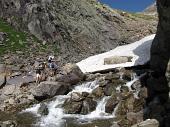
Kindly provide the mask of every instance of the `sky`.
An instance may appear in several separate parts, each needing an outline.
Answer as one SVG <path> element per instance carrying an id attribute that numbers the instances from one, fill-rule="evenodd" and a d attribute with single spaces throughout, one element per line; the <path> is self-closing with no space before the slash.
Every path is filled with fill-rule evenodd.
<path id="1" fill-rule="evenodd" d="M 155 0 L 99 0 L 100 2 L 108 5 L 113 8 L 126 11 L 133 12 L 140 12 L 142 11 L 147 7 L 153 3 L 154 3 Z"/>

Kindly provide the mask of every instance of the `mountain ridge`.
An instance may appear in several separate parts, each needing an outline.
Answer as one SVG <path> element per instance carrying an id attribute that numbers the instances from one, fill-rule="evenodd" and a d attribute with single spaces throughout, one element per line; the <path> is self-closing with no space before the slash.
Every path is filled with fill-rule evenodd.
<path id="1" fill-rule="evenodd" d="M 95 0 L 84 0 L 80 1 L 76 0 L 57 0 L 59 1 L 49 0 L 48 1 L 40 0 L 36 1 L 30 0 L 25 1 L 17 0 L 11 2 L 11 0 L 3 0 L 0 4 L 0 17 L 2 18 L 17 29 L 21 31 L 25 31 L 33 35 L 46 44 L 50 44 L 58 49 L 58 55 L 62 57 L 63 61 L 72 62 L 76 62 L 81 60 L 89 56 L 107 51 L 112 49 L 120 45 L 127 44 L 138 40 L 142 38 L 147 35 L 155 33 L 157 24 L 156 18 L 154 17 L 141 14 L 133 14 L 125 12 L 112 9 L 102 4 Z"/>

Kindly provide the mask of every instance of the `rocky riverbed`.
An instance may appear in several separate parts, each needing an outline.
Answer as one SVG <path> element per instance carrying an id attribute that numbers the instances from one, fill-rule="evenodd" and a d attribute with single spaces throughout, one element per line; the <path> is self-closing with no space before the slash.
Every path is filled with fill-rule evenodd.
<path id="1" fill-rule="evenodd" d="M 115 122 L 119 127 L 126 126 L 130 126 L 137 123 L 141 122 L 143 119 L 143 106 L 145 102 L 147 95 L 146 89 L 142 83 L 141 85 L 140 79 L 141 73 L 145 73 L 136 70 L 121 68 L 123 69 L 113 69 L 112 71 L 105 73 L 86 74 L 84 75 L 81 71 L 76 65 L 72 64 L 67 64 L 60 70 L 60 74 L 58 74 L 52 77 L 48 77 L 38 85 L 35 82 L 35 77 L 34 72 L 30 73 L 29 74 L 30 70 L 24 73 L 19 69 L 14 70 L 10 70 L 7 65 L 1 64 L 1 72 L 5 72 L 1 79 L 1 103 L 0 107 L 1 111 L 5 111 L 7 114 L 1 113 L 5 115 L 1 121 L 11 120 L 16 121 L 12 124 L 17 124 L 18 126 L 22 126 L 28 124 L 28 126 L 33 126 L 33 124 L 39 126 L 56 126 L 52 121 L 62 121 L 55 124 L 57 124 L 63 127 L 66 126 L 72 127 L 73 126 L 96 126 L 101 127 L 104 125 L 107 127 L 114 126 Z M 35 110 L 34 108 L 29 110 L 30 106 L 35 104 L 40 103 L 38 108 Z M 15 112 L 13 115 L 7 113 Z M 11 72 L 8 76 L 6 72 Z M 20 113 L 23 109 L 25 113 Z M 138 72 L 138 77 L 135 72 L 136 71 Z M 50 117 L 53 120 L 48 121 Z M 27 106 L 28 110 L 24 110 Z M 48 99 L 53 98 L 52 101 Z M 23 122 L 26 120 L 27 118 L 27 122 Z"/>

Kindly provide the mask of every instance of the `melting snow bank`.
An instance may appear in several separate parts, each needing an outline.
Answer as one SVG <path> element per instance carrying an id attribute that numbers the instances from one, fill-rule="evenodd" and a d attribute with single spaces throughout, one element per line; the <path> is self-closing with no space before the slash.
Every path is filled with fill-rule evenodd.
<path id="1" fill-rule="evenodd" d="M 89 72 L 93 72 L 110 69 L 120 67 L 127 67 L 139 65 L 142 65 L 149 61 L 150 57 L 150 48 L 153 40 L 155 36 L 155 34 L 148 36 L 138 41 L 131 44 L 126 45 L 118 47 L 112 50 L 105 53 L 103 53 L 98 55 L 92 56 L 86 59 L 81 61 L 78 63 L 77 64 L 84 73 Z M 132 57 L 132 60 L 133 61 L 120 64 L 104 65 L 104 59 L 113 56 L 128 56 Z"/>

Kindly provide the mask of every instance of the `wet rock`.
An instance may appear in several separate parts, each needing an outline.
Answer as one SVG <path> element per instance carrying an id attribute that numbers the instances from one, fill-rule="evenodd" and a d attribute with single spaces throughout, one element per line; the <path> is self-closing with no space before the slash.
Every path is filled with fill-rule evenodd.
<path id="1" fill-rule="evenodd" d="M 105 112 L 108 113 L 113 113 L 114 110 L 118 103 L 119 103 L 116 96 L 111 96 L 113 97 L 109 98 L 106 104 L 105 108 Z"/>
<path id="2" fill-rule="evenodd" d="M 120 94 L 122 99 L 126 99 L 130 96 L 128 95 L 131 95 L 131 92 L 130 92 L 128 87 L 126 86 L 121 86 L 120 89 L 121 94 L 120 92 Z"/>
<path id="3" fill-rule="evenodd" d="M 105 95 L 104 94 L 103 88 L 99 87 L 98 87 L 92 91 L 92 96 L 96 97 L 94 98 L 99 98 Z"/>
<path id="4" fill-rule="evenodd" d="M 140 91 L 138 90 L 140 90 L 142 86 L 139 80 L 138 80 L 131 85 L 132 90 Z"/>
<path id="5" fill-rule="evenodd" d="M 104 87 L 110 82 L 107 80 L 101 80 L 103 81 L 99 81 L 99 87 Z"/>
<path id="6" fill-rule="evenodd" d="M 85 97 L 86 97 L 90 94 L 87 92 L 82 92 L 82 96 Z"/>
<path id="7" fill-rule="evenodd" d="M 104 58 L 104 63 L 105 65 L 110 64 L 119 64 L 129 62 L 131 62 L 132 57 L 128 56 L 111 56 L 113 57 Z"/>
<path id="8" fill-rule="evenodd" d="M 80 102 L 75 102 L 68 100 L 66 101 L 65 101 L 64 105 L 63 103 L 64 112 L 68 114 L 79 114 L 81 111 L 83 102 L 82 101 Z"/>
<path id="9" fill-rule="evenodd" d="M 84 115 L 88 114 L 96 109 L 97 104 L 96 100 L 95 102 L 92 98 L 86 98 L 83 102 L 82 108 L 80 113 Z"/>
<path id="10" fill-rule="evenodd" d="M 60 82 L 55 82 L 46 81 L 42 82 L 37 86 L 31 90 L 34 97 L 34 98 L 38 100 L 42 100 L 53 97 L 56 95 L 63 95 L 67 93 L 68 93 L 69 88 L 69 84 L 64 83 Z"/>
<path id="11" fill-rule="evenodd" d="M 120 77 L 121 76 L 117 74 L 113 74 L 111 71 L 109 74 L 108 72 L 105 76 L 105 80 L 113 80 L 111 79 L 118 80 Z"/>
<path id="12" fill-rule="evenodd" d="M 17 127 L 17 125 L 16 121 L 12 121 L 10 120 L 8 121 L 0 122 L 0 126 L 3 127 Z"/>
<path id="13" fill-rule="evenodd" d="M 71 100 L 77 102 L 82 101 L 84 98 L 80 93 L 74 92 L 72 93 L 71 94 Z"/>
<path id="14" fill-rule="evenodd" d="M 133 127 L 159 127 L 159 122 L 157 120 L 153 119 L 149 119 L 147 120 L 132 126 Z"/>
<path id="15" fill-rule="evenodd" d="M 71 95 L 71 98 L 66 100 L 64 103 L 63 108 L 64 108 L 66 113 L 71 114 L 77 114 L 77 113 L 85 115 L 95 110 L 97 105 L 97 102 L 92 99 L 94 98 L 89 97 L 85 97 L 87 98 L 83 97 L 80 93 L 73 93 L 73 95 Z"/>
<path id="16" fill-rule="evenodd" d="M 49 111 L 47 105 L 43 103 L 41 105 L 40 103 L 40 108 L 38 110 L 38 114 L 44 115 L 48 115 Z"/>
<path id="17" fill-rule="evenodd" d="M 116 87 L 113 85 L 115 84 L 109 83 L 102 89 L 104 89 L 104 93 L 106 96 L 110 96 L 116 92 Z"/>
<path id="18" fill-rule="evenodd" d="M 111 81 L 115 87 L 124 85 L 125 83 L 126 85 L 126 81 L 122 80 L 116 80 L 114 79 Z"/>
<path id="19" fill-rule="evenodd" d="M 93 81 L 97 79 L 99 79 L 100 80 L 100 78 L 102 78 L 101 80 L 104 80 L 104 78 L 101 77 L 104 76 L 102 74 L 99 73 L 95 73 L 95 74 L 86 74 L 85 79 L 86 81 Z"/>
<path id="20" fill-rule="evenodd" d="M 132 70 L 121 69 L 120 71 L 122 74 L 122 79 L 127 81 L 131 81 L 133 77 L 134 72 L 133 74 Z"/>

